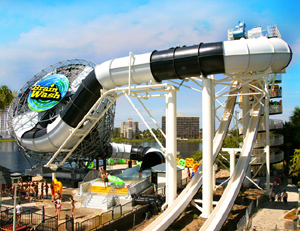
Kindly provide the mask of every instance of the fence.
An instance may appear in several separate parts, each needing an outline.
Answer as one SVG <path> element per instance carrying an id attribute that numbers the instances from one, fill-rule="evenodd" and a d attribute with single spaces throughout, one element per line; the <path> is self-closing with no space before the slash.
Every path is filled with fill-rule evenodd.
<path id="1" fill-rule="evenodd" d="M 115 206 L 110 210 L 94 217 L 84 221 L 80 223 L 77 222 L 75 225 L 75 230 L 82 231 L 92 230 L 96 230 L 99 227 L 109 223 L 114 220 L 117 219 L 134 210 L 134 207 L 132 206 L 132 202 L 128 202 L 128 203 L 121 205 Z"/>
<path id="2" fill-rule="evenodd" d="M 261 196 L 256 200 L 251 202 L 249 206 L 246 209 L 245 215 L 241 218 L 237 225 L 237 229 L 235 230 L 239 231 L 246 230 L 250 228 L 252 224 L 252 215 L 256 212 L 257 212 L 264 202 L 265 202 L 270 198 L 266 196 Z"/>
<path id="3" fill-rule="evenodd" d="M 51 217 L 46 219 L 37 226 L 36 225 L 36 230 L 50 231 L 54 231 L 57 227 L 58 226 L 58 222 L 57 217 Z"/>
<path id="4" fill-rule="evenodd" d="M 50 227 L 54 228 L 57 227 L 57 221 L 52 217 L 45 215 L 44 215 L 37 213 L 33 213 L 29 211 L 30 212 L 23 212 L 21 218 L 20 223 L 26 225 L 34 226 L 38 226 L 43 223 L 47 226 Z M 1 206 L 1 214 L 0 221 L 1 227 L 5 227 L 4 226 L 12 223 L 13 221 L 13 211 L 14 211 L 13 207 L 9 207 Z M 51 222 L 50 220 L 46 222 L 47 218 L 48 219 L 51 218 L 52 218 Z M 45 230 L 50 230 L 48 229 L 42 229 Z"/>

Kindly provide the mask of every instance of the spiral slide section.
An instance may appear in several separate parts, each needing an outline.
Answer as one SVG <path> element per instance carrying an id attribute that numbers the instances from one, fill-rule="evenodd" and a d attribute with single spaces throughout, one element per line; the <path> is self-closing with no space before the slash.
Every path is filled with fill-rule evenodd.
<path id="1" fill-rule="evenodd" d="M 197 171 L 194 176 L 190 182 L 175 200 L 172 205 L 167 208 L 164 212 L 149 225 L 144 231 L 156 231 L 160 230 L 162 231 L 167 229 L 174 221 L 184 210 L 188 205 L 198 191 L 202 184 L 202 165 L 200 165 Z M 223 140 L 224 140 L 227 133 L 228 129 L 234 110 L 236 100 L 236 96 L 231 96 L 227 101 L 223 116 L 217 132 L 214 138 L 213 143 L 213 155 L 215 160 L 222 147 Z M 237 89 L 233 90 L 234 86 L 232 84 L 230 94 L 234 94 L 237 93 Z"/>
<path id="2" fill-rule="evenodd" d="M 220 230 L 223 224 L 227 218 L 230 211 L 239 192 L 247 171 L 250 161 L 255 139 L 256 137 L 259 121 L 261 113 L 261 105 L 257 104 L 253 109 L 251 118 L 242 150 L 240 157 L 236 166 L 233 174 L 230 180 L 227 185 L 226 189 L 223 193 L 221 198 L 213 211 L 200 230 L 206 231 L 215 230 Z"/>
<path id="3" fill-rule="evenodd" d="M 128 57 L 113 59 L 96 66 L 83 80 L 80 86 L 72 97 L 70 102 L 66 105 L 54 121 L 51 121 L 47 124 L 31 124 L 31 129 L 21 129 L 16 132 L 16 137 L 21 144 L 29 149 L 39 152 L 54 152 L 58 149 L 71 133 L 72 129 L 76 127 L 101 95 L 101 89 L 110 89 L 129 84 L 128 79 L 130 69 L 131 75 L 130 84 L 140 84 L 151 81 L 161 82 L 170 79 L 182 79 L 197 76 L 203 76 L 204 78 L 208 75 L 222 73 L 228 74 L 237 73 L 262 72 L 266 71 L 279 72 L 287 66 L 291 60 L 292 54 L 291 50 L 286 42 L 279 38 L 267 38 L 263 37 L 256 39 L 246 39 L 220 42 L 210 43 L 201 43 L 197 45 L 172 48 L 161 51 L 154 51 L 150 53 Z M 74 136 L 65 148 L 71 148 L 80 140 L 80 136 Z M 83 131 L 86 129 L 84 124 L 80 129 Z"/>

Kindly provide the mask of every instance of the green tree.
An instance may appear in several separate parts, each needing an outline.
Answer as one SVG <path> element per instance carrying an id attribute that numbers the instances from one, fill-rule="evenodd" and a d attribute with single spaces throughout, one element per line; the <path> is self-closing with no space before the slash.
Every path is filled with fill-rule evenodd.
<path id="1" fill-rule="evenodd" d="M 293 138 L 295 143 L 299 144 L 300 142 L 300 108 L 298 107 L 296 107 L 293 112 L 292 116 L 290 117 L 291 125 L 293 132 Z"/>
<path id="2" fill-rule="evenodd" d="M 294 176 L 298 177 L 300 173 L 300 149 L 295 149 L 295 151 L 292 159 L 291 160 L 291 164 L 289 173 L 293 176 Z"/>
<path id="3" fill-rule="evenodd" d="M 14 98 L 14 95 L 12 91 L 5 85 L 1 85 L 0 88 L 0 109 L 3 110 L 7 108 L 10 104 Z"/>
<path id="4" fill-rule="evenodd" d="M 192 153 L 191 158 L 192 158 L 196 161 L 201 161 L 202 159 L 202 151 L 196 151 Z"/>
<path id="5" fill-rule="evenodd" d="M 300 149 L 295 149 L 294 155 L 293 156 L 290 162 L 291 162 L 291 164 L 289 174 L 291 174 L 293 176 L 293 180 L 294 182 L 298 182 L 298 187 L 300 187 L 300 180 L 299 182 L 300 178 Z"/>
<path id="6" fill-rule="evenodd" d="M 285 159 L 284 163 L 284 168 L 285 174 L 289 174 L 289 164 L 292 163 L 293 150 L 299 149 L 300 148 L 299 143 L 300 145 L 300 108 L 296 107 L 294 110 L 289 122 L 285 122 L 283 128 L 283 129 L 273 131 L 284 136 L 284 143 L 281 148 L 284 152 L 285 153 L 284 158 Z"/>
<path id="7" fill-rule="evenodd" d="M 113 134 L 113 138 L 120 138 L 120 133 L 118 128 L 115 128 Z"/>

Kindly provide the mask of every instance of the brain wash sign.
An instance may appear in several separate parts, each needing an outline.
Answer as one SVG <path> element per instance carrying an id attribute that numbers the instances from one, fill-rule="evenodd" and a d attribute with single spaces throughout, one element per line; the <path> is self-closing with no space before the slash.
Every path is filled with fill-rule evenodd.
<path id="1" fill-rule="evenodd" d="M 65 96 L 69 88 L 69 82 L 67 78 L 63 75 L 59 74 L 53 74 L 55 75 L 48 76 L 44 78 L 34 85 L 31 90 L 28 97 L 28 105 L 31 110 L 39 112 L 44 111 L 50 109 L 59 103 Z"/>

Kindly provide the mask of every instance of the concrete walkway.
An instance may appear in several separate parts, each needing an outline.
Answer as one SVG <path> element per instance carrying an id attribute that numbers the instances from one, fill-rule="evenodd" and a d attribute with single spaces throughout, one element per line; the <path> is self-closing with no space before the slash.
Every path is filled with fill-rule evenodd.
<path id="1" fill-rule="evenodd" d="M 271 201 L 265 202 L 262 207 L 255 215 L 252 220 L 252 225 L 251 230 L 255 227 L 255 231 L 260 231 L 275 230 L 276 225 L 278 230 L 295 230 L 294 227 L 293 221 L 284 219 L 284 215 L 292 209 L 297 207 L 299 195 L 298 197 L 298 189 L 295 185 L 284 183 L 276 189 L 281 191 L 285 190 L 288 194 L 288 201 L 287 205 L 282 202 L 276 202 L 272 203 Z"/>

